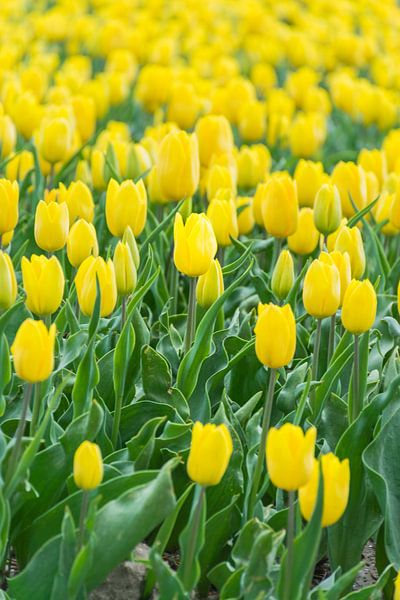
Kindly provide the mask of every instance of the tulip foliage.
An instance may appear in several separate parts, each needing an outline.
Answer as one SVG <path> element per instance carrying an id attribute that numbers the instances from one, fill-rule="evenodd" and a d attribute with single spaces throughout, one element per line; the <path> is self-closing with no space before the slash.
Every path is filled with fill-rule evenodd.
<path id="1" fill-rule="evenodd" d="M 211 595 L 227 600 L 352 600 L 382 597 L 400 599 L 400 494 L 399 490 L 400 426 L 400 124 L 399 7 L 392 0 L 328 3 L 320 0 L 292 1 L 81 0 L 38 2 L 0 2 L 0 526 L 1 598 L 16 600 L 81 600 L 89 597 L 123 561 L 140 561 L 144 574 L 140 590 L 128 590 L 125 596 L 182 600 Z M 366 589 L 358 584 L 365 544 L 373 545 L 378 575 Z M 147 555 L 138 557 L 138 544 L 147 544 Z"/>

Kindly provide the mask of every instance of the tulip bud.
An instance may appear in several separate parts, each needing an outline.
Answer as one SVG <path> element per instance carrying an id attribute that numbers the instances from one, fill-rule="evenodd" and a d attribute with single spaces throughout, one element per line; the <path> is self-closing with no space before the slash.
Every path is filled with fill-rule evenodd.
<path id="1" fill-rule="evenodd" d="M 14 268 L 10 256 L 4 252 L 0 250 L 0 283 L 1 281 L 0 290 L 0 313 L 11 307 L 15 302 L 17 295 L 17 283 Z"/>
<path id="2" fill-rule="evenodd" d="M 142 179 L 136 184 L 131 180 L 126 180 L 122 184 L 118 184 L 114 179 L 111 179 L 107 188 L 106 201 L 106 218 L 108 228 L 112 234 L 118 237 L 122 237 L 126 228 L 131 227 L 133 234 L 137 237 L 143 230 L 146 222 L 147 212 L 147 199 L 146 190 Z"/>
<path id="3" fill-rule="evenodd" d="M 71 98 L 71 102 L 78 132 L 82 142 L 87 142 L 95 132 L 96 126 L 96 107 L 93 98 L 85 95 L 76 95 Z"/>
<path id="4" fill-rule="evenodd" d="M 264 224 L 262 213 L 262 207 L 266 199 L 268 186 L 268 182 L 264 183 L 259 183 L 256 190 L 253 200 L 253 211 L 255 223 L 263 228 Z"/>
<path id="5" fill-rule="evenodd" d="M 233 200 L 226 200 L 216 197 L 211 200 L 207 210 L 207 215 L 213 227 L 218 245 L 223 247 L 231 244 L 232 243 L 230 238 L 237 238 L 239 233 L 236 210 Z"/>
<path id="6" fill-rule="evenodd" d="M 14 150 L 16 142 L 16 129 L 14 123 L 8 115 L 0 115 L 0 144 L 1 158 L 3 159 L 9 156 Z"/>
<path id="7" fill-rule="evenodd" d="M 257 357 L 261 363 L 270 368 L 280 368 L 289 364 L 293 358 L 296 346 L 296 328 L 295 319 L 291 307 L 287 304 L 282 307 L 271 304 L 258 304 L 258 319 L 255 327 L 256 343 L 255 348 Z"/>
<path id="8" fill-rule="evenodd" d="M 331 183 L 335 185 L 338 189 L 341 197 L 342 209 L 344 216 L 350 217 L 355 213 L 351 198 L 359 211 L 365 206 L 367 198 L 367 192 L 366 175 L 364 169 L 360 166 L 352 162 L 347 162 L 339 161 L 333 169 L 331 176 Z"/>
<path id="9" fill-rule="evenodd" d="M 103 464 L 101 451 L 98 445 L 87 440 L 82 442 L 75 452 L 73 464 L 73 473 L 76 486 L 86 491 L 92 490 L 98 487 L 101 483 L 103 479 Z"/>
<path id="10" fill-rule="evenodd" d="M 322 251 L 318 259 L 325 263 L 335 265 L 339 272 L 340 280 L 340 306 L 342 305 L 345 292 L 351 280 L 351 267 L 349 254 L 347 252 L 343 253 L 336 250 L 329 253 L 323 252 Z"/>
<path id="11" fill-rule="evenodd" d="M 115 271 L 117 288 L 118 294 L 122 296 L 126 296 L 133 292 L 136 286 L 137 280 L 137 274 L 135 265 L 128 245 L 120 241 L 116 246 L 113 259 Z"/>
<path id="12" fill-rule="evenodd" d="M 88 222 L 92 222 L 94 217 L 94 204 L 92 194 L 87 185 L 81 181 L 77 181 L 71 183 L 67 190 L 63 184 L 60 183 L 59 202 L 66 202 L 68 209 L 70 227 L 74 224 L 77 219 L 83 219 Z"/>
<path id="13" fill-rule="evenodd" d="M 203 166 L 208 167 L 213 155 L 218 155 L 229 152 L 233 149 L 233 136 L 231 127 L 229 121 L 223 115 L 206 115 L 197 121 L 195 130 L 198 140 L 200 161 Z"/>
<path id="14" fill-rule="evenodd" d="M 319 319 L 334 315 L 338 309 L 340 304 L 340 279 L 339 272 L 335 265 L 317 259 L 312 262 L 305 275 L 303 291 L 303 303 L 306 311 L 311 315 Z"/>
<path id="15" fill-rule="evenodd" d="M 122 241 L 128 245 L 131 253 L 136 270 L 139 268 L 140 262 L 140 256 L 138 246 L 134 235 L 131 228 L 129 226 L 125 229 Z"/>
<path id="16" fill-rule="evenodd" d="M 67 255 L 69 261 L 73 267 L 78 268 L 83 261 L 89 256 L 97 257 L 99 252 L 96 231 L 92 223 L 88 223 L 85 219 L 80 219 L 74 223 L 69 232 L 67 240 Z"/>
<path id="17" fill-rule="evenodd" d="M 253 209 L 253 198 L 248 196 L 238 196 L 235 201 L 237 213 L 237 219 L 238 225 L 239 235 L 246 235 L 250 234 L 254 227 L 255 223 Z"/>
<path id="18" fill-rule="evenodd" d="M 311 478 L 304 486 L 299 489 L 299 500 L 301 513 L 304 518 L 309 521 L 314 511 L 317 500 L 319 484 L 320 470 L 321 464 L 324 490 L 323 499 L 322 527 L 327 527 L 337 522 L 343 515 L 347 506 L 349 496 L 350 478 L 350 473 L 349 460 L 345 459 L 341 462 L 333 453 L 329 453 L 322 456 L 319 461 L 314 459 L 312 474 Z"/>
<path id="19" fill-rule="evenodd" d="M 271 162 L 271 157 L 267 147 L 261 144 L 257 144 L 252 146 L 242 146 L 237 156 L 238 180 L 238 187 L 245 189 L 251 189 L 256 187 L 258 183 L 264 181 L 270 168 Z"/>
<path id="20" fill-rule="evenodd" d="M 7 163 L 6 168 L 6 176 L 8 180 L 15 181 L 23 181 L 29 172 L 33 170 L 34 166 L 34 160 L 33 153 L 29 151 L 25 150 L 17 154 Z"/>
<path id="21" fill-rule="evenodd" d="M 18 377 L 30 383 L 35 383 L 47 380 L 54 368 L 54 347 L 56 332 L 56 328 L 54 324 L 48 329 L 42 321 L 35 321 L 32 319 L 26 319 L 20 326 L 16 334 L 11 350 L 14 362 L 14 368 Z"/>
<path id="22" fill-rule="evenodd" d="M 96 191 L 102 191 L 106 189 L 107 183 L 105 177 L 105 158 L 104 153 L 100 150 L 94 149 L 91 154 L 91 158 L 90 162 L 91 168 L 91 174 L 93 182 L 93 186 Z"/>
<path id="23" fill-rule="evenodd" d="M 191 480 L 203 486 L 209 486 L 219 484 L 227 469 L 233 449 L 231 436 L 227 427 L 223 424 L 217 426 L 210 423 L 203 426 L 198 420 L 193 427 L 191 445 L 187 465 L 187 472 Z"/>
<path id="24" fill-rule="evenodd" d="M 314 463 L 314 458 L 316 435 L 316 431 L 315 427 L 310 427 L 305 434 L 300 427 L 286 422 L 280 429 L 271 428 L 268 433 L 266 445 L 266 457 L 268 474 L 273 484 L 279 488 L 288 491 L 293 491 L 297 490 L 308 483 L 312 475 Z"/>
<path id="25" fill-rule="evenodd" d="M 216 165 L 212 165 L 207 174 L 207 180 L 206 191 L 208 200 L 210 200 L 218 195 L 221 190 L 229 190 L 229 195 L 233 198 L 236 194 L 236 184 L 234 176 L 231 170 L 226 166 Z"/>
<path id="26" fill-rule="evenodd" d="M 376 149 L 371 149 L 363 148 L 360 152 L 358 159 L 358 164 L 361 165 L 366 172 L 370 171 L 374 173 L 377 178 L 379 183 L 379 187 L 381 188 L 387 176 L 387 163 L 385 154 L 383 151 Z"/>
<path id="27" fill-rule="evenodd" d="M 294 283 L 294 265 L 292 256 L 288 250 L 283 250 L 280 254 L 273 270 L 271 282 L 271 287 L 274 294 L 279 300 L 284 300 L 292 288 Z"/>
<path id="28" fill-rule="evenodd" d="M 103 258 L 90 256 L 81 263 L 75 278 L 75 282 L 79 305 L 83 314 L 90 316 L 93 311 L 97 293 L 96 278 L 98 281 L 101 297 L 100 313 L 102 317 L 110 315 L 116 305 L 117 297 L 117 290 L 115 272 L 113 263 L 111 259 L 106 262 Z"/>
<path id="29" fill-rule="evenodd" d="M 75 179 L 85 184 L 89 187 L 93 186 L 92 176 L 90 166 L 88 160 L 78 160 L 75 173 Z"/>
<path id="30" fill-rule="evenodd" d="M 294 156 L 306 158 L 313 157 L 320 148 L 324 141 L 326 136 L 326 130 L 325 119 L 322 115 L 315 113 L 297 113 L 289 129 L 289 143 L 291 151 Z"/>
<path id="31" fill-rule="evenodd" d="M 151 168 L 151 169 L 147 179 L 147 188 L 149 199 L 152 203 L 161 204 L 165 204 L 169 202 L 169 199 L 163 196 L 160 188 L 160 184 L 156 165 Z"/>
<path id="32" fill-rule="evenodd" d="M 350 228 L 344 225 L 340 230 L 335 243 L 335 249 L 343 253 L 348 252 L 350 258 L 352 277 L 355 279 L 361 278 L 365 270 L 366 260 L 362 237 L 360 230 L 356 227 Z"/>
<path id="33" fill-rule="evenodd" d="M 377 224 L 381 225 L 380 231 L 387 236 L 393 236 L 399 233 L 399 230 L 393 224 L 390 219 L 392 212 L 392 208 L 395 201 L 395 194 L 390 194 L 386 191 L 383 191 L 380 195 L 378 200 L 376 204 L 373 209 L 373 213 Z"/>
<path id="34" fill-rule="evenodd" d="M 14 229 L 18 223 L 19 213 L 19 190 L 18 183 L 15 181 L 11 182 L 6 179 L 0 179 L 0 236 Z"/>
<path id="35" fill-rule="evenodd" d="M 211 222 L 205 214 L 192 213 L 184 224 L 181 214 L 179 212 L 175 215 L 174 230 L 174 260 L 176 267 L 180 272 L 192 277 L 196 277 L 202 275 L 207 272 L 217 251 L 217 242 Z"/>
<path id="36" fill-rule="evenodd" d="M 371 283 L 368 279 L 361 281 L 353 279 L 350 283 L 344 296 L 341 317 L 344 328 L 351 333 L 358 335 L 367 331 L 373 326 L 376 317 L 377 305 L 377 299 L 375 290 Z"/>
<path id="37" fill-rule="evenodd" d="M 183 131 L 169 133 L 163 140 L 160 145 L 157 160 L 157 168 L 159 176 L 160 188 L 163 195 L 172 200 L 180 200 L 192 196 L 195 192 L 199 184 L 200 168 L 197 137 L 194 135 L 189 135 Z"/>
<path id="38" fill-rule="evenodd" d="M 58 117 L 48 120 L 43 120 L 40 127 L 38 145 L 39 151 L 42 157 L 47 161 L 52 164 L 65 160 L 72 147 L 72 133 L 70 125 L 67 119 L 62 117 Z"/>
<path id="39" fill-rule="evenodd" d="M 30 262 L 26 257 L 22 257 L 21 265 L 24 290 L 26 294 L 26 307 L 33 313 L 42 317 L 53 314 L 59 307 L 63 299 L 65 281 L 63 271 L 58 259 L 54 256 L 47 258 L 43 256 L 32 255 Z"/>
<path id="40" fill-rule="evenodd" d="M 329 177 L 324 172 L 322 163 L 309 160 L 300 159 L 297 164 L 294 173 L 294 177 L 297 187 L 299 206 L 313 207 L 317 193 L 323 184 L 327 183 Z"/>
<path id="41" fill-rule="evenodd" d="M 197 283 L 196 292 L 197 303 L 203 308 L 207 309 L 221 296 L 224 291 L 224 284 L 222 270 L 218 259 L 214 259 L 211 263 L 210 267 L 207 272 L 200 276 Z"/>
<path id="42" fill-rule="evenodd" d="M 336 241 L 339 234 L 342 228 L 346 225 L 348 221 L 347 218 L 343 218 L 338 228 L 331 234 L 327 236 L 326 243 L 328 252 L 332 252 L 335 248 Z"/>
<path id="43" fill-rule="evenodd" d="M 255 142 L 264 138 L 266 130 L 266 110 L 265 103 L 256 100 L 252 100 L 243 104 L 239 112 L 238 124 L 239 132 L 241 139 L 246 142 Z"/>
<path id="44" fill-rule="evenodd" d="M 35 216 L 34 232 L 36 244 L 43 250 L 49 252 L 53 252 L 59 250 L 65 246 L 69 231 L 69 215 L 66 203 L 59 204 L 54 201 L 46 202 L 42 200 L 37 205 Z"/>
<path id="45" fill-rule="evenodd" d="M 325 236 L 329 235 L 338 229 L 342 218 L 342 212 L 340 195 L 335 185 L 324 184 L 317 193 L 314 208 L 314 222 L 317 230 Z"/>
<path id="46" fill-rule="evenodd" d="M 298 223 L 296 231 L 288 237 L 288 245 L 290 250 L 296 254 L 305 255 L 310 254 L 314 251 L 318 244 L 319 238 L 319 233 L 314 224 L 314 218 L 313 209 L 306 207 L 300 209 L 298 216 Z"/>
<path id="47" fill-rule="evenodd" d="M 288 174 L 284 173 L 270 178 L 267 184 L 265 199 L 262 204 L 262 211 L 264 227 L 269 234 L 278 238 L 285 238 L 295 233 L 298 225 L 298 206 L 296 186 Z"/>

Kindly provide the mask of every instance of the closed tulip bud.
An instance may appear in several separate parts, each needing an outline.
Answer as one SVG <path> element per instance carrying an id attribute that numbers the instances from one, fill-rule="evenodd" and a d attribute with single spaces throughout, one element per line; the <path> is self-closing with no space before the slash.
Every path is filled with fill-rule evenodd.
<path id="1" fill-rule="evenodd" d="M 69 229 L 69 216 L 67 204 L 63 203 L 60 204 L 54 201 L 46 202 L 42 200 L 37 205 L 35 216 L 34 232 L 36 244 L 43 250 L 49 252 L 53 252 L 59 250 L 65 246 L 67 240 Z"/>
<path id="2" fill-rule="evenodd" d="M 236 195 L 236 184 L 234 176 L 231 170 L 226 166 L 216 165 L 212 165 L 209 170 L 206 177 L 207 179 L 206 190 L 208 201 L 217 196 L 220 190 L 228 190 L 232 198 Z"/>
<path id="3" fill-rule="evenodd" d="M 293 358 L 296 346 L 296 328 L 295 319 L 291 307 L 287 304 L 282 307 L 271 304 L 258 304 L 258 317 L 255 329 L 256 343 L 255 348 L 258 359 L 261 363 L 270 368 L 280 368 L 289 364 Z"/>
<path id="4" fill-rule="evenodd" d="M 42 321 L 35 321 L 32 319 L 26 319 L 20 326 L 16 334 L 11 350 L 14 362 L 14 368 L 16 373 L 19 378 L 30 383 L 35 383 L 47 380 L 54 368 L 54 348 L 56 332 L 56 328 L 53 323 L 49 330 Z"/>
<path id="5" fill-rule="evenodd" d="M 133 292 L 136 287 L 137 279 L 137 274 L 136 269 L 130 249 L 128 245 L 120 241 L 115 248 L 113 260 L 114 264 L 118 295 L 125 296 Z"/>
<path id="6" fill-rule="evenodd" d="M 201 165 L 208 167 L 213 155 L 218 155 L 229 152 L 233 149 L 233 136 L 230 124 L 226 117 L 221 115 L 206 115 L 198 120 L 195 129 L 198 140 L 199 148 L 199 154 Z"/>
<path id="7" fill-rule="evenodd" d="M 262 204 L 262 211 L 264 227 L 269 234 L 278 238 L 285 238 L 295 233 L 298 225 L 298 205 L 296 185 L 288 174 L 281 174 L 276 176 L 271 177 L 267 184 L 265 199 Z"/>
<path id="8" fill-rule="evenodd" d="M 268 474 L 273 484 L 279 488 L 288 491 L 293 491 L 297 490 L 308 483 L 312 476 L 314 463 L 314 458 L 316 435 L 316 429 L 313 427 L 309 428 L 305 435 L 300 427 L 286 422 L 280 429 L 271 428 L 268 433 L 266 445 L 266 457 Z"/>
<path id="9" fill-rule="evenodd" d="M 295 253 L 301 255 L 307 255 L 312 253 L 315 249 L 317 247 L 320 235 L 314 224 L 314 216 L 313 209 L 306 207 L 300 209 L 298 216 L 298 223 L 296 231 L 288 237 L 288 245 L 290 250 Z"/>
<path id="10" fill-rule="evenodd" d="M 337 522 L 343 515 L 347 506 L 349 496 L 350 478 L 350 473 L 349 460 L 345 458 L 342 462 L 333 453 L 329 453 L 322 456 L 320 461 L 314 459 L 312 475 L 307 484 L 299 489 L 299 500 L 301 513 L 304 518 L 309 521 L 314 511 L 317 500 L 320 474 L 320 464 L 322 469 L 324 491 L 323 498 L 322 527 L 327 527 Z"/>
<path id="11" fill-rule="evenodd" d="M 78 160 L 75 173 L 75 179 L 82 182 L 89 187 L 93 187 L 93 183 L 90 166 L 89 162 L 86 160 Z"/>
<path id="12" fill-rule="evenodd" d="M 355 279 L 361 278 L 365 270 L 366 260 L 363 242 L 360 230 L 356 227 L 351 228 L 344 225 L 340 230 L 335 243 L 335 249 L 343 253 L 348 252 L 350 258 L 352 277 Z"/>
<path id="13" fill-rule="evenodd" d="M 250 234 L 254 227 L 255 223 L 254 215 L 253 210 L 253 197 L 238 196 L 235 203 L 236 204 L 237 216 L 239 235 L 246 235 Z"/>
<path id="14" fill-rule="evenodd" d="M 310 160 L 300 159 L 297 164 L 294 173 L 294 177 L 297 187 L 299 206 L 304 206 L 313 207 L 317 193 L 323 184 L 327 183 L 329 179 L 328 175 L 324 173 L 322 162 L 315 162 Z"/>
<path id="15" fill-rule="evenodd" d="M 77 487 L 83 490 L 88 491 L 95 489 L 100 485 L 103 479 L 103 464 L 101 451 L 98 445 L 87 440 L 82 442 L 75 452 L 73 464 L 73 470 L 74 480 Z"/>
<path id="16" fill-rule="evenodd" d="M 159 178 L 158 176 L 157 167 L 153 166 L 151 169 L 149 174 L 147 178 L 147 190 L 149 199 L 152 203 L 159 204 L 165 204 L 171 201 L 163 195 L 161 191 Z"/>
<path id="17" fill-rule="evenodd" d="M 139 251 L 135 237 L 133 234 L 132 229 L 128 226 L 125 230 L 122 241 L 129 246 L 133 260 L 136 270 L 139 268 L 140 262 L 140 256 Z"/>
<path id="18" fill-rule="evenodd" d="M 280 300 L 284 300 L 292 288 L 294 283 L 294 265 L 292 256 L 288 250 L 283 250 L 280 254 L 273 270 L 271 282 L 271 288 L 275 296 Z"/>
<path id="19" fill-rule="evenodd" d="M 29 151 L 25 150 L 17 154 L 7 163 L 6 168 L 6 176 L 9 180 L 14 181 L 23 181 L 28 173 L 33 170 L 34 166 L 34 160 L 33 153 Z"/>
<path id="20" fill-rule="evenodd" d="M 358 335 L 367 331 L 372 327 L 376 317 L 377 305 L 377 299 L 375 290 L 371 283 L 368 279 L 361 281 L 353 279 L 350 283 L 344 296 L 341 317 L 344 328 L 351 333 Z"/>
<path id="21" fill-rule="evenodd" d="M 289 131 L 289 143 L 291 151 L 294 156 L 308 158 L 313 157 L 321 147 L 326 137 L 326 131 L 325 120 L 323 115 L 315 113 L 298 113 L 291 124 Z"/>
<path id="22" fill-rule="evenodd" d="M 361 165 L 366 172 L 370 171 L 374 173 L 378 180 L 380 188 L 382 187 L 387 175 L 387 163 L 385 154 L 382 150 L 374 149 L 370 150 L 370 149 L 363 148 L 360 152 L 358 159 L 358 164 Z"/>
<path id="23" fill-rule="evenodd" d="M 348 286 L 351 280 L 351 267 L 349 254 L 346 252 L 342 253 L 336 250 L 329 253 L 323 252 L 322 251 L 318 259 L 328 264 L 333 264 L 338 270 L 340 278 L 340 306 L 342 305 L 345 293 Z"/>
<path id="24" fill-rule="evenodd" d="M 93 184 L 94 189 L 97 191 L 102 191 L 106 189 L 107 183 L 105 176 L 105 157 L 104 153 L 100 150 L 94 149 L 91 154 L 90 162 L 91 168 L 91 173 Z"/>
<path id="25" fill-rule="evenodd" d="M 71 98 L 71 102 L 78 132 L 82 142 L 87 142 L 96 130 L 96 107 L 93 98 L 83 95 L 76 95 Z"/>
<path id="26" fill-rule="evenodd" d="M 366 202 L 369 203 L 376 199 L 378 196 L 380 191 L 380 187 L 378 179 L 373 171 L 368 171 L 365 173 L 366 179 L 367 198 Z"/>
<path id="27" fill-rule="evenodd" d="M 8 115 L 0 115 L 0 145 L 1 157 L 3 159 L 11 154 L 14 150 L 16 142 L 16 129 L 14 123 Z"/>
<path id="28" fill-rule="evenodd" d="M 324 184 L 317 193 L 314 208 L 314 222 L 317 230 L 325 236 L 329 235 L 338 229 L 342 218 L 342 212 L 340 195 L 335 185 Z"/>
<path id="29" fill-rule="evenodd" d="M 373 208 L 373 213 L 375 220 L 381 227 L 380 231 L 387 236 L 393 236 L 399 233 L 399 230 L 393 224 L 390 219 L 392 212 L 392 208 L 395 201 L 395 194 L 390 194 L 386 191 L 383 191 L 380 195 L 378 200 L 376 204 Z"/>
<path id="30" fill-rule="evenodd" d="M 193 427 L 191 445 L 187 465 L 187 472 L 191 480 L 203 486 L 210 486 L 219 484 L 227 469 L 233 449 L 231 436 L 227 427 L 223 424 L 217 426 L 213 424 L 209 423 L 203 426 L 200 422 L 196 422 Z"/>
<path id="31" fill-rule="evenodd" d="M 224 247 L 229 245 L 232 243 L 230 238 L 237 238 L 239 233 L 238 228 L 237 215 L 235 206 L 233 200 L 226 200 L 216 197 L 211 200 L 207 210 L 207 215 L 213 227 L 218 245 Z"/>
<path id="32" fill-rule="evenodd" d="M 47 161 L 52 164 L 65 160 L 71 150 L 72 144 L 72 133 L 70 125 L 67 119 L 62 117 L 58 117 L 48 120 L 43 120 L 40 127 L 38 145 L 41 156 Z"/>
<path id="33" fill-rule="evenodd" d="M 169 133 L 163 140 L 160 145 L 157 160 L 157 167 L 159 178 L 161 192 L 165 197 L 176 201 L 192 196 L 196 191 L 199 185 L 200 169 L 199 154 L 197 138 L 195 135 L 189 135 L 183 131 Z"/>
<path id="34" fill-rule="evenodd" d="M 61 183 L 60 185 L 59 202 L 66 202 L 68 209 L 70 227 L 74 224 L 77 219 L 83 219 L 88 222 L 92 222 L 94 217 L 94 203 L 91 191 L 86 184 L 81 181 L 77 181 L 71 183 L 67 190 Z"/>
<path id="35" fill-rule="evenodd" d="M 6 179 L 0 179 L 0 236 L 14 229 L 18 223 L 19 213 L 19 189 L 17 181 L 12 182 Z"/>
<path id="36" fill-rule="evenodd" d="M 42 317 L 53 314 L 59 307 L 63 298 L 65 281 L 63 270 L 57 258 L 54 256 L 47 258 L 43 256 L 32 255 L 30 260 L 23 256 L 21 263 L 23 283 L 24 290 L 26 294 L 26 304 L 28 309 L 33 313 Z"/>
<path id="37" fill-rule="evenodd" d="M 211 264 L 207 272 L 200 276 L 197 283 L 196 292 L 197 303 L 203 308 L 207 309 L 221 296 L 224 291 L 224 284 L 222 270 L 218 259 L 214 259 Z"/>
<path id="38" fill-rule="evenodd" d="M 333 169 L 331 176 L 331 183 L 335 185 L 338 189 L 340 194 L 343 214 L 347 217 L 351 217 L 355 213 L 351 200 L 352 199 L 358 210 L 362 209 L 366 204 L 367 198 L 367 190 L 366 175 L 364 169 L 360 166 L 352 162 L 347 162 L 339 161 Z"/>
<path id="39" fill-rule="evenodd" d="M 263 227 L 264 225 L 262 210 L 262 207 L 265 201 L 267 194 L 268 182 L 264 183 L 259 183 L 256 190 L 253 200 L 253 211 L 255 222 L 258 225 Z"/>
<path id="40" fill-rule="evenodd" d="M 339 234 L 342 228 L 346 225 L 348 221 L 347 218 L 343 218 L 338 228 L 332 234 L 328 235 L 326 242 L 327 248 L 329 252 L 332 252 L 335 248 L 336 241 Z"/>
<path id="41" fill-rule="evenodd" d="M 246 142 L 255 142 L 260 140 L 265 136 L 266 128 L 266 108 L 264 103 L 257 100 L 252 100 L 242 105 L 242 106 L 239 112 L 238 126 L 241 139 Z"/>
<path id="42" fill-rule="evenodd" d="M 0 313 L 11 307 L 15 302 L 17 295 L 17 285 L 14 268 L 10 256 L 4 252 L 0 250 L 0 283 L 1 281 L 0 290 Z"/>
<path id="43" fill-rule="evenodd" d="M 69 261 L 73 267 L 78 268 L 85 259 L 89 256 L 97 257 L 99 252 L 96 231 L 92 223 L 88 223 L 85 219 L 80 219 L 74 223 L 69 232 L 67 240 L 67 255 Z"/>
<path id="44" fill-rule="evenodd" d="M 217 242 L 211 222 L 205 214 L 192 213 L 184 225 L 181 213 L 175 214 L 174 231 L 174 262 L 179 272 L 192 277 L 197 277 L 207 272 L 211 265 L 217 251 Z"/>
<path id="45" fill-rule="evenodd" d="M 81 263 L 75 278 L 75 282 L 79 305 L 82 313 L 88 316 L 92 314 L 95 304 L 97 291 L 96 278 L 99 285 L 101 297 L 100 313 L 102 317 L 109 316 L 114 309 L 117 299 L 117 289 L 114 265 L 111 259 L 106 262 L 103 258 L 90 256 Z"/>
<path id="46" fill-rule="evenodd" d="M 259 182 L 264 182 L 271 165 L 271 157 L 267 147 L 261 144 L 257 144 L 252 146 L 242 146 L 237 156 L 238 182 L 238 187 L 245 189 L 251 189 L 256 187 Z"/>
<path id="47" fill-rule="evenodd" d="M 147 214 L 147 193 L 142 179 L 136 184 L 131 180 L 126 180 L 122 184 L 118 184 L 114 179 L 111 179 L 107 188 L 106 203 L 106 219 L 108 228 L 112 234 L 118 237 L 122 237 L 128 225 L 136 237 L 143 231 L 146 222 Z"/>
<path id="48" fill-rule="evenodd" d="M 337 267 L 324 261 L 317 259 L 312 262 L 305 275 L 303 291 L 303 303 L 306 311 L 311 315 L 319 319 L 334 315 L 338 309 L 340 304 L 340 276 Z"/>

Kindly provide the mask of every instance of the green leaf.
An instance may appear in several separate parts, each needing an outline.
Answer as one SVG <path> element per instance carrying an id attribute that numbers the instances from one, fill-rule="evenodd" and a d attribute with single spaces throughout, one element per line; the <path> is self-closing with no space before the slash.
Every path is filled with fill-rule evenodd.
<path id="1" fill-rule="evenodd" d="M 130 441 L 126 442 L 126 446 L 128 450 L 130 460 L 135 463 L 135 468 L 136 470 L 148 468 L 153 454 L 154 449 L 156 432 L 162 423 L 166 420 L 166 416 L 156 417 L 146 422 L 137 435 L 133 437 Z"/>
<path id="2" fill-rule="evenodd" d="M 122 397 L 124 393 L 129 361 L 133 352 L 135 344 L 135 332 L 131 322 L 133 312 L 131 312 L 126 321 L 117 342 L 113 356 L 113 381 L 115 396 L 117 398 Z"/>
<path id="3" fill-rule="evenodd" d="M 51 600 L 59 600 L 60 598 L 67 597 L 68 582 L 69 574 L 75 558 L 76 552 L 76 543 L 75 524 L 70 511 L 68 507 L 66 507 L 61 529 L 61 541 L 58 566 L 58 569 L 55 575 L 51 596 Z"/>
<path id="4" fill-rule="evenodd" d="M 197 485 L 193 500 L 191 512 L 187 523 L 179 538 L 181 554 L 181 561 L 178 571 L 178 575 L 186 591 L 191 592 L 195 587 L 200 577 L 201 571 L 199 559 L 200 553 L 204 545 L 205 539 L 206 503 L 205 489 Z"/>
<path id="5" fill-rule="evenodd" d="M 99 372 L 95 356 L 95 350 L 94 346 L 95 342 L 95 338 L 93 335 L 90 339 L 85 353 L 78 366 L 76 377 L 72 392 L 72 398 L 74 413 L 74 418 L 76 418 L 83 414 L 88 408 L 92 397 L 93 391 L 99 380 Z"/>
<path id="6" fill-rule="evenodd" d="M 380 197 L 380 195 L 378 195 L 375 199 L 370 202 L 367 206 L 362 209 L 357 211 L 348 221 L 347 226 L 349 227 L 353 227 L 367 215 L 372 209 L 378 201 Z"/>
<path id="7" fill-rule="evenodd" d="M 185 592 L 179 579 L 176 573 L 162 560 L 158 546 L 152 548 L 150 555 L 150 559 L 153 571 L 154 571 L 158 585 L 158 596 L 159 600 L 189 600 L 189 594 Z"/>

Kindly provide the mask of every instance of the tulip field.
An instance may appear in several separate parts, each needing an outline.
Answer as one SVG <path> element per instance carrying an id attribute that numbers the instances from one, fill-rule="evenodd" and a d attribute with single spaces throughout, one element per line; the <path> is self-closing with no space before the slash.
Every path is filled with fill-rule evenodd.
<path id="1" fill-rule="evenodd" d="M 188 600 L 194 598 L 230 600 L 400 600 L 400 8 L 394 0 L 91 0 L 2 0 L 0 10 L 0 600 Z"/>

